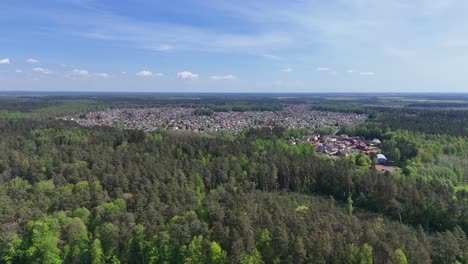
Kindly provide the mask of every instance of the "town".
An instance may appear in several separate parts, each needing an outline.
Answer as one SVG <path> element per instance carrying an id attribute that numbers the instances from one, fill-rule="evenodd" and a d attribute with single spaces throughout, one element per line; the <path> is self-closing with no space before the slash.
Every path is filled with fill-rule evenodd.
<path id="1" fill-rule="evenodd" d="M 178 107 L 169 107 L 130 109 L 117 109 L 59 117 L 55 119 L 75 122 L 83 126 L 120 126 L 126 129 L 135 129 L 147 131 L 155 131 L 160 128 L 176 131 L 209 132 L 227 131 L 238 132 L 247 128 L 254 128 L 280 126 L 289 129 L 306 129 L 313 131 L 318 128 L 331 128 L 334 134 L 343 125 L 353 126 L 367 119 L 367 115 L 362 114 L 319 111 L 313 109 L 305 105 L 293 105 L 284 108 L 280 111 L 252 111 L 238 112 L 234 111 L 224 112 L 213 112 L 206 115 L 197 113 L 203 112 L 204 108 Z M 287 144 L 294 145 L 301 143 L 308 143 L 313 145 L 319 153 L 327 154 L 331 157 L 338 156 L 346 157 L 350 155 L 364 154 L 368 156 L 376 156 L 377 165 L 385 165 L 387 161 L 386 157 L 379 153 L 381 143 L 379 139 L 365 140 L 358 137 L 350 137 L 346 135 L 326 135 L 313 134 L 298 138 L 290 138 Z"/>
<path id="2" fill-rule="evenodd" d="M 365 121 L 368 117 L 363 114 L 317 111 L 305 105 L 294 105 L 283 108 L 281 111 L 255 111 L 237 112 L 233 111 L 227 112 L 214 112 L 209 115 L 198 115 L 196 111 L 203 108 L 177 107 L 143 108 L 139 109 L 118 109 L 88 113 L 84 115 L 74 115 L 58 117 L 56 119 L 72 121 L 84 126 L 122 126 L 126 129 L 137 129 L 147 131 L 154 131 L 161 128 L 169 130 L 179 130 L 199 132 L 206 132 L 229 131 L 238 132 L 247 128 L 251 128 L 281 126 L 287 129 L 308 129 L 313 130 L 320 127 L 328 127 L 336 131 L 343 125 L 348 125 L 352 126 Z"/>
<path id="3" fill-rule="evenodd" d="M 343 134 L 342 135 L 322 136 L 319 134 L 312 134 L 301 137 L 301 139 L 292 137 L 288 141 L 289 145 L 303 144 L 305 143 L 312 144 L 318 152 L 329 155 L 330 157 L 337 156 L 345 157 L 352 155 L 364 154 L 368 156 L 376 156 L 376 165 L 384 165 L 388 163 L 387 157 L 380 153 L 381 145 L 381 141 L 377 138 L 370 140 L 364 140 L 359 137 L 353 137 Z M 385 169 L 385 167 L 381 166 L 380 169 Z"/>

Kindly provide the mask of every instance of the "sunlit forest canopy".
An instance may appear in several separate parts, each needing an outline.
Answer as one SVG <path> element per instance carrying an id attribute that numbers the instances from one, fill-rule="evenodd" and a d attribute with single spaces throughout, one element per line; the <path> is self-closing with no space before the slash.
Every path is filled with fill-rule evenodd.
<path id="1" fill-rule="evenodd" d="M 443 263 L 466 262 L 468 258 L 468 150 L 466 110 L 458 107 L 416 107 L 402 103 L 424 100 L 416 96 L 387 97 L 383 95 L 340 96 L 324 95 L 289 96 L 284 99 L 277 95 L 131 95 L 52 95 L 32 96 L 10 95 L 0 97 L 0 233 L 0 263 L 165 263 Z M 323 128 L 312 130 L 289 130 L 282 127 L 247 128 L 236 134 L 223 132 L 201 133 L 161 129 L 151 132 L 114 126 L 82 126 L 74 122 L 55 119 L 59 115 L 80 114 L 111 109 L 185 106 L 216 111 L 277 111 L 298 104 L 317 110 L 344 113 L 366 114 L 369 118 L 360 124 L 340 127 L 339 131 Z M 303 139 L 317 134 L 331 138 L 345 134 L 366 143 L 379 138 L 378 151 L 388 157 L 391 170 L 378 170 L 376 156 L 362 152 L 340 157 L 320 153 L 315 145 Z M 431 98 L 446 101 L 455 99 Z"/>

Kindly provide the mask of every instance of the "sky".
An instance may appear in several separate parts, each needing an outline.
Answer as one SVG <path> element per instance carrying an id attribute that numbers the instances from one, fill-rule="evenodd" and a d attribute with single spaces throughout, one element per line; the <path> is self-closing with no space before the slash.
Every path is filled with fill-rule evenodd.
<path id="1" fill-rule="evenodd" d="M 468 0 L 311 0 L 307 1 L 181 0 L 170 1 L 148 0 L 0 0 L 0 91 L 22 90 L 27 91 L 105 91 L 128 92 L 387 92 L 468 92 Z"/>

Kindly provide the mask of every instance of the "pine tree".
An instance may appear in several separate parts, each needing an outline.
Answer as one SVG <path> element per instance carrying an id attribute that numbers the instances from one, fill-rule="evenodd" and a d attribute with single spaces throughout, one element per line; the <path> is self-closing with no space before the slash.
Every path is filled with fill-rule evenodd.
<path id="1" fill-rule="evenodd" d="M 91 247 L 91 263 L 94 264 L 104 264 L 105 262 L 102 248 L 101 243 L 99 239 L 95 239 L 92 244 Z"/>
<path id="2" fill-rule="evenodd" d="M 347 201 L 347 212 L 349 216 L 352 216 L 353 210 L 353 201 L 351 196 L 352 195 L 348 196 Z"/>
<path id="3" fill-rule="evenodd" d="M 371 246 L 366 243 L 361 246 L 361 247 L 359 255 L 359 263 L 362 264 L 373 264 L 373 250 Z"/>

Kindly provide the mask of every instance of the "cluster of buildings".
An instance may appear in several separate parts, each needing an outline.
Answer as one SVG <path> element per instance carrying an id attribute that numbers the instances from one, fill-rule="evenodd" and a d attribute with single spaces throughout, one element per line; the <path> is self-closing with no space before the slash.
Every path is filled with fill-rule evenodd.
<path id="1" fill-rule="evenodd" d="M 240 131 L 246 128 L 280 126 L 289 129 L 314 129 L 320 127 L 328 127 L 338 130 L 341 125 L 353 125 L 367 120 L 367 115 L 351 113 L 328 112 L 314 110 L 305 105 L 294 105 L 283 108 L 283 110 L 274 112 L 272 111 L 220 112 L 216 112 L 208 116 L 200 115 L 196 115 L 194 111 L 200 108 L 178 107 L 169 107 L 134 109 L 119 109 L 96 112 L 92 112 L 85 115 L 74 115 L 59 117 L 57 119 L 72 121 L 76 122 L 84 126 L 111 126 L 119 124 L 128 129 L 138 129 L 148 131 L 154 131 L 160 128 L 171 130 L 182 130 L 200 132 L 233 131 Z"/>
<path id="2" fill-rule="evenodd" d="M 59 120 L 72 121 L 84 126 L 121 126 L 126 129 L 136 129 L 148 131 L 154 131 L 160 128 L 171 130 L 202 132 L 232 131 L 237 132 L 247 128 L 280 126 L 289 129 L 299 129 L 303 128 L 313 130 L 320 127 L 328 127 L 336 131 L 343 125 L 355 125 L 366 120 L 367 116 L 362 114 L 316 111 L 305 105 L 293 105 L 276 112 L 271 111 L 221 112 L 216 112 L 208 116 L 195 114 L 196 110 L 201 108 L 178 107 L 143 108 L 139 109 L 118 109 L 88 113 L 84 115 L 72 115 L 55 118 Z M 368 155 L 376 155 L 378 164 L 387 164 L 387 158 L 379 152 L 381 145 L 380 139 L 364 140 L 358 137 L 351 137 L 346 135 L 334 136 L 321 136 L 316 133 L 299 138 L 292 138 L 287 142 L 292 145 L 299 143 L 308 143 L 314 145 L 317 151 L 332 156 L 345 156 L 362 153 Z"/>
<path id="3" fill-rule="evenodd" d="M 294 145 L 298 143 L 309 143 L 314 145 L 318 152 L 326 154 L 330 156 L 343 156 L 345 157 L 351 154 L 357 154 L 362 153 L 368 155 L 376 155 L 377 164 L 383 165 L 387 164 L 388 160 L 384 155 L 379 153 L 379 149 L 381 148 L 381 141 L 378 139 L 368 140 L 364 140 L 359 137 L 351 137 L 347 135 L 333 136 L 326 136 L 322 137 L 317 134 L 304 136 L 302 139 L 291 138 L 288 142 L 290 145 Z"/>

